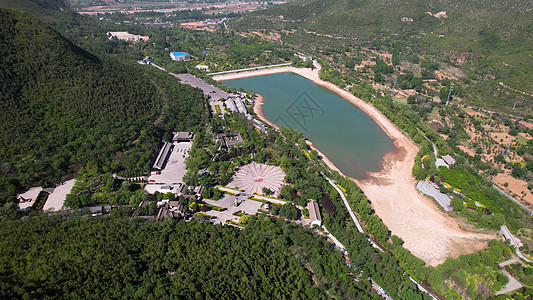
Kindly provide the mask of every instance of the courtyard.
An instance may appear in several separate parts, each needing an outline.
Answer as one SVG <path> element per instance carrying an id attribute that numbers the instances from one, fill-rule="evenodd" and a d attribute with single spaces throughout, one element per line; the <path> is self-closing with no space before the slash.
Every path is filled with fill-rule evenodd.
<path id="1" fill-rule="evenodd" d="M 233 215 L 234 212 L 240 211 L 246 214 L 251 215 L 255 215 L 264 203 L 254 200 L 246 199 L 246 197 L 242 197 L 225 194 L 220 200 L 210 200 L 204 199 L 203 202 L 207 204 L 225 208 L 227 209 L 223 211 L 212 210 L 205 213 L 206 215 L 216 216 L 210 221 L 214 224 L 225 224 L 227 220 L 230 220 L 239 223 L 239 215 Z M 238 206 L 234 206 L 236 199 L 238 203 Z"/>
<path id="2" fill-rule="evenodd" d="M 160 173 L 156 175 L 150 175 L 148 178 L 149 184 L 144 188 L 150 193 L 157 191 L 165 193 L 170 192 L 176 193 L 180 183 L 183 183 L 183 177 L 187 171 L 185 161 L 188 155 L 188 152 L 191 148 L 192 142 L 174 142 L 173 147 L 168 159 Z M 167 187 L 173 188 L 171 190 Z"/>

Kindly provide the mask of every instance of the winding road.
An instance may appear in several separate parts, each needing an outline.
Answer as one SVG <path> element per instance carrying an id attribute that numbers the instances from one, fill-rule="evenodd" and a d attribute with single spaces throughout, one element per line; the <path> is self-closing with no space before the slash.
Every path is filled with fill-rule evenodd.
<path id="1" fill-rule="evenodd" d="M 322 172 L 320 172 L 323 177 L 334 187 L 341 197 L 352 219 L 356 225 L 359 232 L 366 234 L 363 229 L 354 213 L 349 204 L 343 191 L 337 186 L 335 182 L 328 177 Z M 419 289 L 429 295 L 432 299 L 436 300 L 437 298 L 427 291 L 426 289 L 410 276 L 409 275 L 409 279 L 418 286 Z M 373 281 L 372 282 L 373 288 L 377 290 L 380 295 L 387 299 L 392 299 L 390 296 L 382 294 L 382 288 Z M 367 236 L 367 240 L 369 241 L 372 246 L 380 251 L 384 251 L 376 244 Z M 342 244 L 338 240 L 337 241 L 341 246 Z M 341 247 L 345 249 L 344 245 Z"/>

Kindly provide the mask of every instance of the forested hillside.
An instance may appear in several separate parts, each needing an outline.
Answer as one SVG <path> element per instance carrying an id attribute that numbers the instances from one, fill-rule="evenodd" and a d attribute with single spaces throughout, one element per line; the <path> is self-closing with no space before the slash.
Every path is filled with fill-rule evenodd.
<path id="1" fill-rule="evenodd" d="M 164 132 L 179 129 L 191 129 L 202 120 L 204 113 L 202 95 L 198 90 L 180 85 L 169 76 L 161 76 L 153 70 L 139 66 L 126 64 L 104 56 L 95 56 L 74 45 L 44 23 L 29 14 L 14 10 L 0 9 L 0 79 L 1 85 L 0 120 L 0 149 L 2 202 L 14 195 L 18 187 L 54 183 L 89 163 L 98 171 L 145 170 Z M 154 125 L 155 120 L 163 113 L 162 120 Z M 165 105 L 167 111 L 161 112 Z"/>
<path id="2" fill-rule="evenodd" d="M 532 4 L 530 1 L 516 0 L 503 2 L 470 0 L 466 1 L 450 0 L 428 1 L 382 0 L 295 0 L 287 4 L 246 15 L 241 21 L 240 27 L 246 29 L 278 26 L 288 30 L 300 27 L 320 33 L 344 37 L 350 39 L 377 39 L 387 36 L 391 39 L 395 36 L 424 35 L 432 36 L 445 35 L 440 38 L 447 42 L 446 49 L 453 51 L 463 51 L 492 48 L 511 43 L 528 42 L 533 22 L 531 15 Z M 512 48 L 528 49 L 525 44 L 517 45 Z M 442 11 L 447 13 L 444 15 L 433 16 Z M 267 21 L 261 25 L 261 20 Z M 402 20 L 402 17 L 411 18 Z"/>
<path id="3" fill-rule="evenodd" d="M 37 16 L 46 23 L 52 26 L 61 26 L 65 29 L 72 26 L 78 24 L 82 21 L 83 17 L 68 7 L 64 1 L 60 0 L 24 0 L 18 1 L 4 0 L 0 0 L 0 7 L 16 9 L 25 11 Z"/>
<path id="4" fill-rule="evenodd" d="M 533 7 L 532 1 L 516 0 L 509 1 L 445 0 L 434 1 L 330 0 L 296 0 L 267 10 L 251 13 L 232 23 L 232 28 L 241 32 L 275 32 L 281 34 L 282 42 L 317 55 L 343 55 L 347 54 L 360 63 L 361 58 L 353 55 L 363 47 L 401 57 L 415 65 L 424 60 L 436 63 L 440 73 L 445 71 L 465 88 L 464 101 L 478 106 L 524 116 L 532 113 L 533 87 L 533 72 L 531 60 L 533 45 L 532 33 L 533 21 L 531 14 Z M 332 57 L 332 61 L 336 62 L 338 58 Z"/>
<path id="5" fill-rule="evenodd" d="M 0 298 L 62 299 L 66 298 L 131 299 L 323 299 L 325 295 L 339 299 L 373 299 L 369 285 L 355 282 L 349 275 L 350 269 L 344 264 L 342 254 L 333 250 L 325 238 L 318 238 L 308 230 L 280 219 L 252 216 L 249 220 L 249 229 L 242 230 L 229 226 L 215 226 L 208 224 L 176 222 L 157 223 L 121 218 L 102 218 L 70 220 L 66 221 L 47 217 L 32 217 L 26 220 L 3 222 L 0 227 Z"/>

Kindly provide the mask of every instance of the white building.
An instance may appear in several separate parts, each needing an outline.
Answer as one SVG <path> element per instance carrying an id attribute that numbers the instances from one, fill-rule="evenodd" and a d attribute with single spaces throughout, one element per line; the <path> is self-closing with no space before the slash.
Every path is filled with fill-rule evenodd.
<path id="1" fill-rule="evenodd" d="M 191 56 L 187 53 L 183 52 L 171 52 L 170 55 L 171 59 L 175 61 L 180 61 L 188 59 Z"/>
<path id="2" fill-rule="evenodd" d="M 448 155 L 444 155 L 446 156 L 442 156 L 442 158 L 447 165 L 450 166 L 456 163 L 455 159 L 452 156 Z"/>
<path id="3" fill-rule="evenodd" d="M 226 101 L 226 105 L 230 111 L 237 112 L 238 112 L 235 102 L 233 98 L 228 98 Z"/>
<path id="4" fill-rule="evenodd" d="M 309 212 L 309 216 L 311 221 L 311 226 L 316 225 L 321 226 L 322 221 L 318 204 L 313 200 L 310 200 L 310 201 L 307 206 Z"/>
<path id="5" fill-rule="evenodd" d="M 195 67 L 200 70 L 207 72 L 211 71 L 210 70 L 208 66 L 207 65 L 199 64 L 200 65 L 196 65 Z"/>
<path id="6" fill-rule="evenodd" d="M 131 34 L 127 32 L 107 32 L 108 39 L 111 40 L 114 38 L 116 38 L 120 40 L 131 42 L 137 42 L 141 41 L 141 40 L 145 42 L 148 41 L 149 37 L 148 36 L 144 36 Z"/>
<path id="7" fill-rule="evenodd" d="M 138 62 L 141 64 L 145 64 L 150 65 L 152 62 L 153 64 L 153 58 L 152 58 L 148 56 L 144 56 L 146 57 L 142 60 Z"/>
<path id="8" fill-rule="evenodd" d="M 236 99 L 234 100 L 237 107 L 239 113 L 247 114 L 248 113 L 246 109 L 246 107 L 242 99 Z"/>

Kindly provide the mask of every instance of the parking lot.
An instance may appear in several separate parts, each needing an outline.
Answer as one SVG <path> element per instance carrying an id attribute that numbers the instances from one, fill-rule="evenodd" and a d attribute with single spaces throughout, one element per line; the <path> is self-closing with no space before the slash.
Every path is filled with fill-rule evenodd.
<path id="1" fill-rule="evenodd" d="M 183 83 L 202 89 L 203 93 L 211 98 L 211 101 L 218 101 L 222 99 L 226 99 L 231 96 L 226 92 L 214 86 L 209 84 L 193 75 L 189 74 L 176 74 L 175 76 Z"/>
<path id="2" fill-rule="evenodd" d="M 34 202 L 39 194 L 43 189 L 42 187 L 33 187 L 21 194 L 17 195 L 17 198 L 23 198 L 29 200 L 28 201 L 21 203 L 19 203 L 19 209 L 25 209 L 32 206 Z M 30 202 L 29 199 L 30 199 L 32 200 Z"/>

